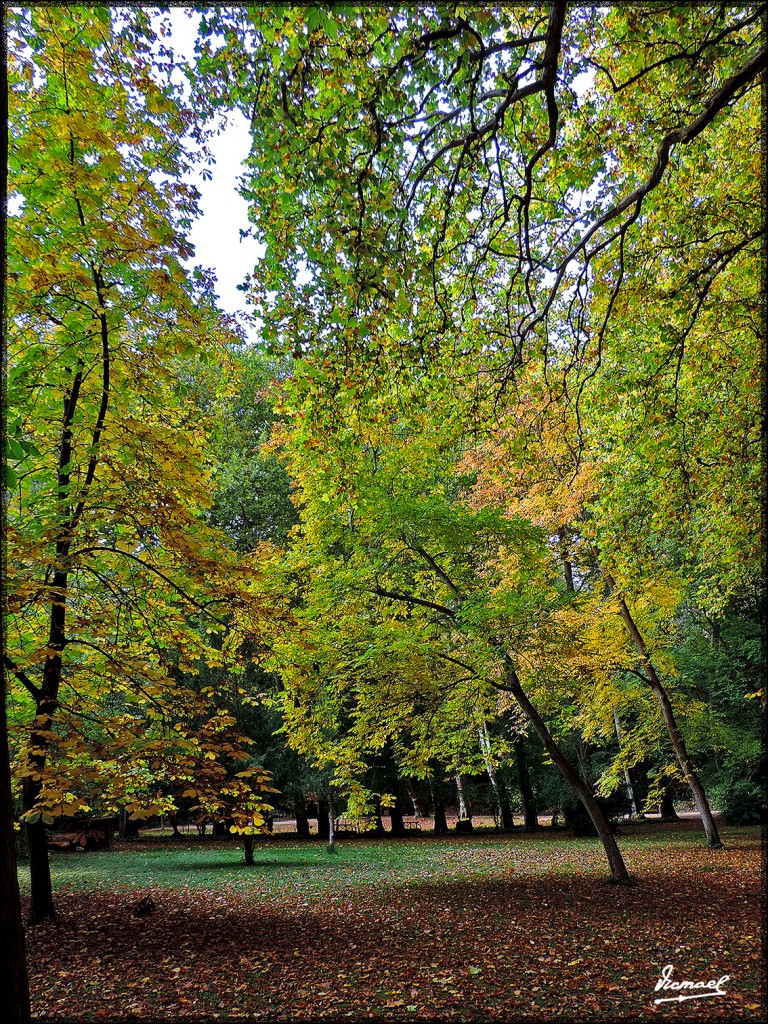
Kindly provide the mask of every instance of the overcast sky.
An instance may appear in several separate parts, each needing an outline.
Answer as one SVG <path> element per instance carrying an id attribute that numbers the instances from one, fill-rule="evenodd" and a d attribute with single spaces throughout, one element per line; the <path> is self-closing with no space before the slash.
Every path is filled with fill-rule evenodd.
<path id="1" fill-rule="evenodd" d="M 210 147 L 216 160 L 210 181 L 204 181 L 198 172 L 192 179 L 201 193 L 200 207 L 202 214 L 189 237 L 196 250 L 190 265 L 201 265 L 214 270 L 218 279 L 218 291 L 221 307 L 228 312 L 248 311 L 244 295 L 236 289 L 247 273 L 252 272 L 263 250 L 251 239 L 240 240 L 239 230 L 248 226 L 247 202 L 238 194 L 238 178 L 242 170 L 242 162 L 249 151 L 249 133 L 247 121 L 238 111 L 228 114 L 228 124 L 220 135 L 213 138 Z M 169 17 L 172 25 L 172 37 L 164 41 L 174 49 L 178 58 L 193 61 L 198 17 L 189 18 L 184 7 L 170 9 Z M 246 330 L 251 341 L 257 339 L 257 331 L 252 327 Z"/>

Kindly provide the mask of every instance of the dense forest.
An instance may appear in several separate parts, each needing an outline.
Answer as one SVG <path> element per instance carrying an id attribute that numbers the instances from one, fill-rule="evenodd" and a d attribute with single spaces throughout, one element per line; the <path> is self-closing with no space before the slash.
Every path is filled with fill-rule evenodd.
<path id="1" fill-rule="evenodd" d="M 250 841 L 280 814 L 308 836 L 308 814 L 326 839 L 338 815 L 403 832 L 403 817 L 431 815 L 439 833 L 449 806 L 464 823 L 482 812 L 508 830 L 519 812 L 530 829 L 545 812 L 601 839 L 612 879 L 630 881 L 612 821 L 687 805 L 701 816 L 702 842 L 720 847 L 719 820 L 742 825 L 765 821 L 763 480 L 765 7 L 759 4 L 201 6 L 194 62 L 175 61 L 161 11 L 138 7 L 26 6 L 6 13 L 9 97 L 5 328 L 4 785 L 7 894 L 13 895 L 15 846 L 30 866 L 33 920 L 55 917 L 47 842 L 59 822 L 119 814 L 123 832 L 161 814 L 210 824 Z M 251 145 L 242 180 L 251 236 L 265 247 L 258 265 L 243 267 L 243 292 L 259 327 L 257 344 L 217 305 L 216 282 L 188 241 L 219 115 L 238 110 L 250 123 Z"/>

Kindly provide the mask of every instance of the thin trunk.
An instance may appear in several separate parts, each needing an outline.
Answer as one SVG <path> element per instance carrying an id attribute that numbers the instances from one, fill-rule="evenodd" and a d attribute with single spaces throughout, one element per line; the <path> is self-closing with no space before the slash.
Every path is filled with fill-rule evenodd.
<path id="1" fill-rule="evenodd" d="M 707 839 L 707 845 L 712 848 L 722 848 L 722 842 L 703 787 L 696 773 L 681 732 L 677 724 L 672 706 L 666 691 L 657 674 L 644 640 L 622 596 L 618 593 L 615 581 L 604 572 L 604 579 L 617 598 L 621 616 L 632 639 L 646 673 L 647 681 L 661 708 L 663 718 L 686 783 L 691 788 Z"/>
<path id="2" fill-rule="evenodd" d="M 630 814 L 633 819 L 639 817 L 639 805 L 630 776 L 628 769 L 625 768 L 623 772 L 625 783 L 625 789 L 630 808 Z M 617 741 L 621 753 L 622 748 L 622 739 L 618 712 L 614 707 L 614 721 Z"/>
<path id="3" fill-rule="evenodd" d="M 524 830 L 534 830 L 539 828 L 536 803 L 529 775 L 522 738 L 518 736 L 513 742 L 518 779 L 518 783 L 523 804 L 524 814 Z"/>
<path id="4" fill-rule="evenodd" d="M 333 799 L 331 796 L 328 801 L 328 814 L 327 818 L 328 824 L 328 852 L 335 852 L 335 811 Z"/>
<path id="5" fill-rule="evenodd" d="M 457 789 L 458 811 L 458 815 L 461 820 L 469 818 L 462 781 L 460 773 L 456 773 L 455 780 Z"/>
<path id="6" fill-rule="evenodd" d="M 486 723 L 483 721 L 482 727 L 479 730 L 479 739 L 481 751 L 483 756 L 484 764 L 496 798 L 499 820 L 502 830 L 507 830 L 508 826 L 504 819 L 504 810 L 502 797 L 493 766 L 491 755 L 491 745 Z"/>
<path id="7" fill-rule="evenodd" d="M 375 803 L 374 815 L 375 821 L 375 825 L 373 831 L 375 835 L 381 835 L 385 833 L 384 825 L 381 810 L 381 805 L 379 800 L 377 799 Z"/>
<path id="8" fill-rule="evenodd" d="M 416 818 L 421 818 L 425 816 L 418 794 L 410 780 L 406 780 L 405 785 L 413 807 L 413 813 Z"/>
<path id="9" fill-rule="evenodd" d="M 553 762 L 570 785 L 586 809 L 603 845 L 610 868 L 613 881 L 624 884 L 630 884 L 630 878 L 614 836 L 592 793 L 563 755 L 537 711 L 524 692 L 511 659 L 508 654 L 504 652 L 506 687 L 513 695 L 527 716 Z"/>
<path id="10" fill-rule="evenodd" d="M 25 942 L 17 874 L 14 828 L 6 712 L 5 677 L 3 675 L 2 706 L 0 710 L 0 798 L 2 810 L 0 814 L 0 833 L 2 845 L 2 865 L 0 873 L 0 1019 L 11 1024 L 28 1024 L 31 1016 Z"/>
<path id="11" fill-rule="evenodd" d="M 563 528 L 558 531 L 558 536 L 560 543 L 560 550 L 563 563 L 563 572 L 566 589 L 569 593 L 575 592 L 573 573 L 573 569 L 568 541 L 567 531 Z"/>

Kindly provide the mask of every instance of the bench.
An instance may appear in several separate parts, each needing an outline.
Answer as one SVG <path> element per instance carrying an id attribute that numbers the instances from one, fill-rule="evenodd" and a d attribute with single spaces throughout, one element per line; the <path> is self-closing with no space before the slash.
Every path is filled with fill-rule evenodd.
<path id="1" fill-rule="evenodd" d="M 420 821 L 415 818 L 403 818 L 403 825 L 406 830 L 420 830 Z"/>

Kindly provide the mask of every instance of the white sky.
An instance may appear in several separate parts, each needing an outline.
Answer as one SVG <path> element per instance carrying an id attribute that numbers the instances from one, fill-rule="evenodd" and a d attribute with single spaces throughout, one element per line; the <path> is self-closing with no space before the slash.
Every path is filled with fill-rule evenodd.
<path id="1" fill-rule="evenodd" d="M 236 289 L 247 273 L 252 273 L 264 250 L 251 238 L 240 240 L 239 231 L 248 227 L 248 204 L 238 193 L 238 180 L 250 143 L 249 127 L 244 116 L 238 112 L 230 112 L 224 130 L 211 140 L 210 148 L 217 162 L 207 169 L 213 173 L 210 181 L 203 180 L 199 171 L 191 178 L 201 194 L 200 207 L 201 215 L 188 237 L 195 248 L 195 255 L 189 262 L 189 266 L 200 265 L 214 270 L 218 280 L 219 305 L 228 313 L 248 311 L 244 294 Z M 172 26 L 172 35 L 163 41 L 173 48 L 177 56 L 190 62 L 194 59 L 194 47 L 198 21 L 197 17 L 190 19 L 185 7 L 170 8 L 168 16 Z M 255 326 L 244 323 L 249 340 L 256 341 L 259 335 Z"/>

